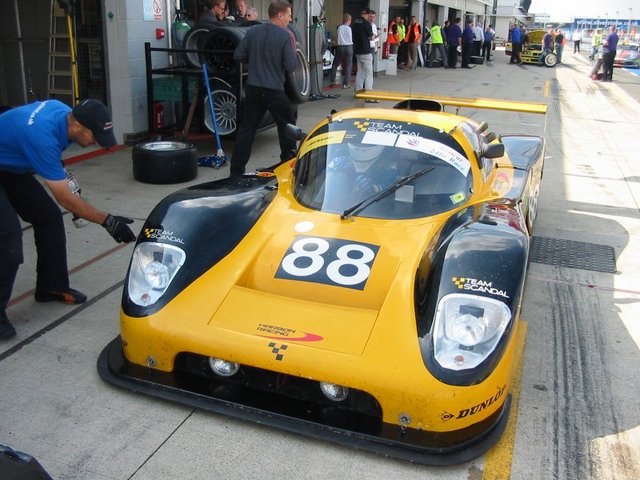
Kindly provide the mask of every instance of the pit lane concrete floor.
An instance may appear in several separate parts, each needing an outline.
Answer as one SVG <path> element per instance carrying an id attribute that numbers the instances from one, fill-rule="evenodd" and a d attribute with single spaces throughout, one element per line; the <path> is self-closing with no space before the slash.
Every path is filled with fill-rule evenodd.
<path id="1" fill-rule="evenodd" d="M 103 347 L 118 334 L 119 303 L 132 245 L 117 245 L 101 227 L 92 225 L 76 230 L 66 214 L 71 285 L 89 295 L 89 302 L 80 306 L 35 303 L 32 293 L 35 281 L 35 254 L 30 227 L 24 225 L 25 262 L 19 272 L 8 313 L 19 333 L 14 340 L 0 342 L 0 442 L 35 455 L 55 479 L 346 479 L 635 479 L 640 478 L 640 411 L 638 404 L 640 377 L 640 253 L 640 161 L 637 78 L 617 70 L 615 83 L 594 83 L 586 76 L 591 66 L 585 56 L 565 55 L 565 63 L 555 69 L 508 65 L 507 58 L 497 50 L 494 63 L 467 70 L 423 69 L 375 79 L 375 88 L 469 97 L 488 97 L 549 103 L 546 125 L 547 155 L 535 235 L 613 246 L 618 267 L 615 274 L 531 263 L 521 315 L 528 328 L 522 375 L 514 384 L 520 390 L 519 405 L 512 413 L 512 428 L 489 454 L 465 464 L 441 468 L 420 466 L 334 445 L 130 393 L 103 383 L 96 374 L 96 360 Z M 92 203 L 114 213 L 135 218 L 134 231 L 139 231 L 147 214 L 161 198 L 184 185 L 157 186 L 138 183 L 132 177 L 130 147 L 73 164 L 84 194 Z M 542 133 L 545 119 L 531 115 L 461 110 L 479 121 L 485 119 L 495 132 Z M 307 130 L 331 110 L 352 107 L 352 90 L 339 90 L 340 98 L 312 101 L 300 107 L 299 125 Z M 250 167 L 268 166 L 278 159 L 276 130 L 258 134 Z M 196 183 L 227 176 L 228 169 L 200 169 Z M 199 143 L 200 154 L 213 152 L 213 140 Z M 230 155 L 233 142 L 224 142 L 225 151 Z"/>

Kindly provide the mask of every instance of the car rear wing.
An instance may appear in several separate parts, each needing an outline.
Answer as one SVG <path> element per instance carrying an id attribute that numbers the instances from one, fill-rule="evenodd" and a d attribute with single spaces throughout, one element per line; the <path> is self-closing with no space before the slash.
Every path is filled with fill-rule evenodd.
<path id="1" fill-rule="evenodd" d="M 417 103 L 422 102 L 434 102 L 443 106 L 454 106 L 458 108 L 488 109 L 527 113 L 538 114 L 547 114 L 547 105 L 543 103 L 517 101 L 483 98 L 471 98 L 449 97 L 426 94 L 401 92 L 377 90 L 360 90 L 355 93 L 355 107 L 364 107 L 367 100 L 406 102 L 417 101 Z"/>

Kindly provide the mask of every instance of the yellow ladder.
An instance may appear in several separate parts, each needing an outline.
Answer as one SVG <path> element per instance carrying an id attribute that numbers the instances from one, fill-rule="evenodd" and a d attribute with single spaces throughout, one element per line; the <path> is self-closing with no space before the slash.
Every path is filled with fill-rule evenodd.
<path id="1" fill-rule="evenodd" d="M 72 12 L 61 7 L 60 3 L 67 3 L 52 0 L 49 46 L 48 93 L 48 98 L 55 98 L 73 106 L 79 101 L 76 47 L 75 44 Z"/>

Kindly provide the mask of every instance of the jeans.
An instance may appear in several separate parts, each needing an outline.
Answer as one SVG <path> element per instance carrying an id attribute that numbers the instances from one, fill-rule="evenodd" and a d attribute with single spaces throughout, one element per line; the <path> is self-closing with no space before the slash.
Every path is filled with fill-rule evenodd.
<path id="1" fill-rule="evenodd" d="M 542 65 L 544 61 L 544 59 L 547 55 L 552 53 L 552 51 L 550 48 L 544 47 L 546 48 L 543 48 L 542 52 L 538 60 L 538 65 Z"/>
<path id="2" fill-rule="evenodd" d="M 428 65 L 429 68 L 431 68 L 436 57 L 436 52 L 438 52 L 441 59 L 441 63 L 445 68 L 448 67 L 447 57 L 445 51 L 444 44 L 432 44 L 432 47 Z"/>
<path id="3" fill-rule="evenodd" d="M 564 47 L 562 44 L 556 44 L 555 47 L 555 53 L 558 60 L 558 63 L 561 63 L 562 55 Z"/>
<path id="4" fill-rule="evenodd" d="M 257 130 L 266 112 L 270 112 L 277 126 L 280 149 L 280 159 L 284 161 L 290 158 L 296 149 L 296 141 L 288 138 L 285 133 L 287 123 L 295 124 L 295 114 L 290 102 L 284 91 L 247 85 L 245 91 L 245 97 L 242 102 L 242 116 L 234 144 L 234 149 L 230 163 L 230 176 L 238 176 L 243 174 L 250 157 L 253 144 Z"/>
<path id="5" fill-rule="evenodd" d="M 350 79 L 352 67 L 353 51 L 353 45 L 349 45 L 347 46 L 338 46 L 334 58 L 331 70 L 330 83 L 332 84 L 336 83 L 337 69 L 338 65 L 342 65 L 342 84 L 347 87 L 350 83 Z"/>
<path id="6" fill-rule="evenodd" d="M 603 52 L 603 80 L 607 80 L 612 81 L 613 75 L 614 66 L 614 61 L 616 54 L 616 50 L 611 52 Z"/>
<path id="7" fill-rule="evenodd" d="M 490 61 L 492 48 L 492 42 L 490 41 L 484 41 L 482 45 L 482 56 L 487 59 L 486 60 L 486 61 Z"/>
<path id="8" fill-rule="evenodd" d="M 355 89 L 360 90 L 364 88 L 366 90 L 371 90 L 373 87 L 373 54 L 366 54 L 360 55 L 356 54 L 357 65 L 356 82 Z"/>

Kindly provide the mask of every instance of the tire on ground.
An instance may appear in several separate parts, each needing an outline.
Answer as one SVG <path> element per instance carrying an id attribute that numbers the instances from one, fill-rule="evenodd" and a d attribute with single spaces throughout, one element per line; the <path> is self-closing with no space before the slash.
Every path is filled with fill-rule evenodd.
<path id="1" fill-rule="evenodd" d="M 545 56 L 544 61 L 545 66 L 550 67 L 548 68 L 555 67 L 557 63 L 557 57 L 554 53 L 550 53 Z"/>
<path id="2" fill-rule="evenodd" d="M 138 181 L 151 184 L 169 184 L 185 182 L 194 179 L 197 175 L 197 161 L 196 148 L 193 144 L 173 141 L 158 141 L 145 143 L 134 146 L 132 151 L 133 169 L 133 176 Z"/>

